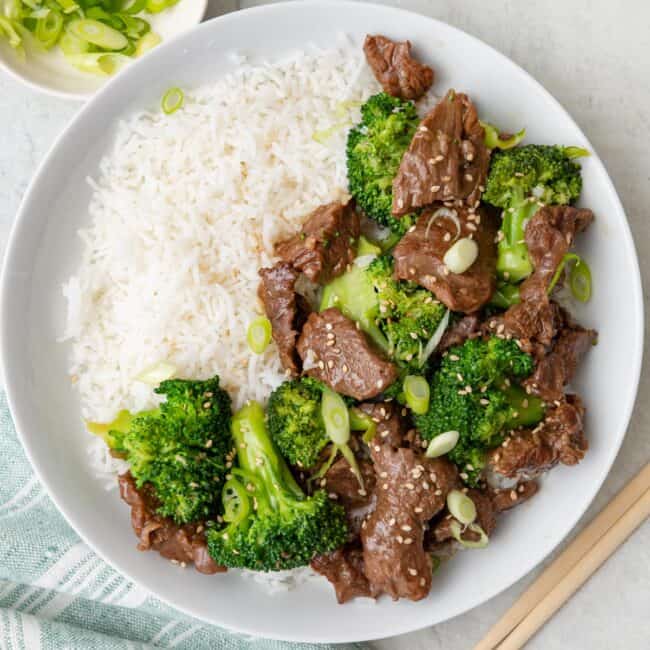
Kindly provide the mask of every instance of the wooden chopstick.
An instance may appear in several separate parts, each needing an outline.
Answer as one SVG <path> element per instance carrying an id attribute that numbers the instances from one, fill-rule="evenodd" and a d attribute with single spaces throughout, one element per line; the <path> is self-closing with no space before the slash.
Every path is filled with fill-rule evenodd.
<path id="1" fill-rule="evenodd" d="M 607 532 L 599 541 L 557 585 L 542 600 L 506 638 L 497 648 L 501 650 L 519 650 L 544 624 L 588 579 L 650 514 L 650 488 Z"/>
<path id="2" fill-rule="evenodd" d="M 629 510 L 642 499 L 650 487 L 650 462 L 637 475 L 610 503 L 576 538 L 542 574 L 476 646 L 474 650 L 494 650 L 523 620 L 565 577 L 569 575 L 586 556 Z M 639 505 L 634 514 L 627 518 L 623 526 L 619 527 L 608 543 L 600 547 L 600 552 L 589 561 L 596 562 L 591 573 L 583 574 L 573 573 L 573 579 L 578 581 L 574 589 L 568 590 L 565 599 L 569 597 L 609 555 L 648 515 L 643 516 L 644 506 Z M 621 541 L 612 547 L 608 554 L 603 554 L 603 549 L 607 550 L 612 539 L 618 539 L 622 534 Z M 531 632 L 528 638 L 548 619 L 547 615 Z M 560 600 L 549 616 L 565 601 Z M 635 516 L 641 517 L 634 526 Z M 509 648 L 521 647 L 513 645 Z M 582 582 L 579 578 L 584 575 Z M 631 524 L 629 531 L 625 532 Z"/>

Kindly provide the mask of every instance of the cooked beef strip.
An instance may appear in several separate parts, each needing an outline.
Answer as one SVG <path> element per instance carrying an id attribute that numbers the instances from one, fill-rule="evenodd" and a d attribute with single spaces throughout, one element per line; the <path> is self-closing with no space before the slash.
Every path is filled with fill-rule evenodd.
<path id="1" fill-rule="evenodd" d="M 427 211 L 420 216 L 416 224 L 399 242 L 393 252 L 395 263 L 395 276 L 399 279 L 414 281 L 434 293 L 438 299 L 453 311 L 468 313 L 475 312 L 490 300 L 496 285 L 496 249 L 495 236 L 498 228 L 495 220 L 482 209 L 472 212 L 466 208 L 455 209 L 461 226 L 460 237 L 472 236 L 478 242 L 479 254 L 473 265 L 462 274 L 451 273 L 443 261 L 445 253 L 453 244 L 457 234 L 457 227 L 451 219 L 442 217 L 434 218 L 432 211 Z"/>
<path id="2" fill-rule="evenodd" d="M 396 366 L 386 360 L 372 348 L 365 336 L 356 326 L 354 322 L 347 318 L 337 308 L 330 308 L 322 312 L 311 314 L 303 328 L 297 346 L 305 373 L 324 382 L 335 391 L 359 400 L 370 399 L 381 393 L 397 379 L 398 373 Z"/>
<path id="3" fill-rule="evenodd" d="M 347 546 L 333 552 L 315 557 L 311 563 L 311 567 L 318 573 L 326 577 L 334 587 L 338 602 L 342 604 L 356 597 L 377 597 L 379 594 L 364 574 L 363 551 L 358 548 Z"/>
<path id="4" fill-rule="evenodd" d="M 533 430 L 519 430 L 505 440 L 501 446 L 491 451 L 488 458 L 488 470 L 507 478 L 528 479 L 533 478 L 549 470 L 559 462 L 568 465 L 577 464 L 584 456 L 588 448 L 588 443 L 583 431 L 584 408 L 580 399 L 574 395 L 567 395 L 565 400 L 556 402 L 547 412 L 543 421 Z"/>
<path id="5" fill-rule="evenodd" d="M 509 489 L 469 489 L 466 495 L 471 498 L 477 508 L 477 522 L 489 537 L 496 527 L 498 514 L 510 509 L 534 496 L 538 489 L 536 481 L 528 481 Z M 454 539 L 451 530 L 453 518 L 448 512 L 433 527 L 432 536 L 436 543 L 441 543 Z M 476 541 L 480 538 L 479 534 L 468 529 L 461 533 L 461 539 L 468 541 Z"/>
<path id="6" fill-rule="evenodd" d="M 438 201 L 456 201 L 477 207 L 486 179 L 490 154 L 484 143 L 484 130 L 479 122 L 476 110 L 467 95 L 450 91 L 421 122 L 401 163 L 393 184 L 393 198 L 392 211 L 394 215 L 401 216 Z"/>
<path id="7" fill-rule="evenodd" d="M 363 47 L 367 61 L 374 74 L 386 93 L 402 99 L 417 100 L 426 93 L 433 82 L 434 76 L 433 70 L 429 66 L 422 64 L 411 56 L 411 45 L 410 41 L 396 42 L 382 35 L 367 35 Z"/>
<path id="8" fill-rule="evenodd" d="M 300 373 L 300 365 L 299 358 L 296 352 L 296 341 L 309 309 L 307 301 L 295 291 L 295 286 L 299 273 L 288 264 L 284 262 L 278 262 L 275 266 L 258 270 L 261 280 L 258 290 L 258 295 L 262 302 L 267 316 L 271 322 L 273 338 L 277 345 L 282 365 L 290 375 L 295 376 Z"/>
<path id="9" fill-rule="evenodd" d="M 343 273 L 355 257 L 356 245 L 360 230 L 359 216 L 350 204 L 345 205 L 336 202 L 318 207 L 308 216 L 299 233 L 275 246 L 276 253 L 281 259 L 306 275 L 311 281 L 324 284 Z"/>
<path id="10" fill-rule="evenodd" d="M 376 483 L 375 471 L 372 464 L 368 459 L 357 458 L 358 465 L 364 482 L 364 488 L 362 489 L 347 460 L 341 456 L 330 468 L 325 475 L 325 482 L 320 485 L 331 495 L 336 495 L 337 501 L 344 507 L 348 521 L 351 538 L 357 538 L 361 529 L 362 522 L 374 505 L 374 491 Z"/>
<path id="11" fill-rule="evenodd" d="M 471 313 L 452 323 L 445 332 L 441 340 L 436 349 L 436 353 L 441 353 L 450 348 L 456 346 L 461 345 L 467 340 L 480 335 L 481 329 L 481 325 L 480 316 L 475 313 Z"/>
<path id="12" fill-rule="evenodd" d="M 530 393 L 538 396 L 547 402 L 563 399 L 564 387 L 570 382 L 574 375 L 578 364 L 583 356 L 595 343 L 597 339 L 596 331 L 583 328 L 578 325 L 572 324 L 561 330 L 552 347 L 550 353 L 539 360 L 532 375 L 523 383 Z"/>
<path id="13" fill-rule="evenodd" d="M 371 417 L 376 424 L 376 437 L 382 443 L 390 444 L 395 447 L 407 446 L 405 443 L 407 434 L 410 429 L 410 423 L 406 418 L 407 410 L 396 402 L 369 402 L 358 405 L 358 408 Z"/>
<path id="14" fill-rule="evenodd" d="M 365 573 L 371 585 L 379 591 L 390 595 L 393 599 L 404 598 L 420 600 L 430 592 L 432 576 L 432 559 L 423 549 L 424 525 L 444 507 L 447 493 L 457 483 L 458 474 L 455 466 L 444 458 L 428 459 L 411 449 L 402 448 L 396 449 L 387 444 L 379 445 L 376 438 L 371 445 L 371 454 L 378 480 L 375 492 L 377 500 L 375 509 L 361 530 Z"/>
<path id="15" fill-rule="evenodd" d="M 212 574 L 226 571 L 226 568 L 215 563 L 208 553 L 206 540 L 202 523 L 180 525 L 174 523 L 172 519 L 155 514 L 159 504 L 152 486 L 146 484 L 139 490 L 131 474 L 128 472 L 118 477 L 121 498 L 131 507 L 131 522 L 135 533 L 139 540 L 138 549 L 142 551 L 149 550 L 158 551 L 162 557 L 181 563 L 194 563 L 196 570 L 205 574 Z"/>
<path id="16" fill-rule="evenodd" d="M 576 234 L 586 229 L 593 219 L 593 213 L 589 210 L 576 208 L 569 206 L 546 206 L 537 211 L 526 227 L 525 238 L 534 271 L 532 275 L 523 282 L 520 289 L 521 303 L 510 307 L 504 315 L 503 321 L 506 331 L 517 338 L 536 341 L 547 347 L 557 332 L 557 314 L 548 295 L 548 287 L 557 268 L 572 244 Z"/>

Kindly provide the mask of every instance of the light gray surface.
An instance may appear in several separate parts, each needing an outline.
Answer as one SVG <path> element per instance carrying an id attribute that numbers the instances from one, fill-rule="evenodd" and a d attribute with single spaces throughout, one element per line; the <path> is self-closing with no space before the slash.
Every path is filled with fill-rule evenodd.
<path id="1" fill-rule="evenodd" d="M 604 0 L 540 1 L 514 0 L 404 0 L 390 3 L 447 21 L 493 45 L 529 71 L 561 102 L 582 127 L 604 161 L 622 198 L 636 240 L 644 282 L 650 279 L 648 212 L 650 208 L 650 154 L 647 147 L 650 113 L 650 5 L 644 0 L 613 3 Z M 611 649 L 640 650 L 650 647 L 650 524 L 646 523 L 526 647 L 536 650 L 575 649 Z M 51 143 L 79 106 L 33 93 L 0 74 L 0 187 L 0 249 L 4 248 L 9 229 L 29 179 Z M 377 642 L 372 647 L 393 650 L 463 650 L 472 646 L 505 611 L 534 577 L 533 573 L 495 599 L 461 617 L 421 632 Z M 650 458 L 649 419 L 643 408 L 650 398 L 650 373 L 646 370 L 642 376 L 638 402 L 626 441 L 607 482 L 582 523 L 589 521 Z M 262 3 L 254 1 L 210 0 L 210 15 Z"/>

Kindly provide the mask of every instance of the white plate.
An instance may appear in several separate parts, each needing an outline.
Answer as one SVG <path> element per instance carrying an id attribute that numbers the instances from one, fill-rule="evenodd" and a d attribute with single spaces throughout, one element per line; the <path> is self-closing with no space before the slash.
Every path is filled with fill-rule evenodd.
<path id="1" fill-rule="evenodd" d="M 45 52 L 29 51 L 24 61 L 18 58 L 5 37 L 0 37 L 0 67 L 17 79 L 39 92 L 66 99 L 85 101 L 107 82 L 111 77 L 86 73 L 71 66 L 57 47 Z M 154 30 L 165 42 L 193 27 L 201 21 L 207 8 L 207 0 L 182 0 L 177 4 L 161 13 L 144 15 Z"/>
<path id="2" fill-rule="evenodd" d="M 64 305 L 59 287 L 78 264 L 77 229 L 84 224 L 90 192 L 84 177 L 96 173 L 99 159 L 109 145 L 115 121 L 132 108 L 155 105 L 171 82 L 187 86 L 210 80 L 234 67 L 227 54 L 236 48 L 254 56 L 277 57 L 312 42 L 326 47 L 341 30 L 361 38 L 367 30 L 413 41 L 421 55 L 436 68 L 438 95 L 451 86 L 468 92 L 477 103 L 482 116 L 508 129 L 527 126 L 530 142 L 564 143 L 592 148 L 572 119 L 539 84 L 506 58 L 475 39 L 440 22 L 382 5 L 324 2 L 269 5 L 213 20 L 160 48 L 110 82 L 78 115 L 52 148 L 29 189 L 18 216 L 7 255 L 2 287 L 2 344 L 9 401 L 19 433 L 32 462 L 55 502 L 79 534 L 111 564 L 165 601 L 194 616 L 242 632 L 297 641 L 337 642 L 372 639 L 407 632 L 451 618 L 489 599 L 528 572 L 550 552 L 574 526 L 600 488 L 619 450 L 635 399 L 642 354 L 643 306 L 637 258 L 625 215 L 605 168 L 595 154 L 584 161 L 583 204 L 593 208 L 597 219 L 578 246 L 593 268 L 594 293 L 591 302 L 574 310 L 580 321 L 600 330 L 600 344 L 587 355 L 575 384 L 588 406 L 587 428 L 591 449 L 582 463 L 574 468 L 558 467 L 549 475 L 536 499 L 501 519 L 488 549 L 460 554 L 436 573 L 432 595 L 420 603 L 382 599 L 375 605 L 362 601 L 339 606 L 326 580 L 271 597 L 253 581 L 230 575 L 208 577 L 176 568 L 153 553 L 137 553 L 127 508 L 90 476 L 85 459 L 86 436 L 80 421 L 78 400 L 66 376 L 66 347 L 55 342 L 63 327 Z"/>

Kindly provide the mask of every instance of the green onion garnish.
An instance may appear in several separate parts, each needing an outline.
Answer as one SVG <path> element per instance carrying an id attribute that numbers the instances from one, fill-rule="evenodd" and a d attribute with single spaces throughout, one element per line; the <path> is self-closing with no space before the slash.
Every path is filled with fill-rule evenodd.
<path id="1" fill-rule="evenodd" d="M 499 130 L 494 126 L 489 123 L 483 121 L 479 121 L 484 130 L 484 142 L 486 147 L 490 149 L 509 149 L 519 144 L 524 138 L 526 133 L 525 129 L 522 129 L 517 133 L 505 139 L 501 138 Z"/>
<path id="2" fill-rule="evenodd" d="M 222 493 L 222 501 L 224 508 L 223 518 L 226 522 L 235 524 L 241 521 L 249 514 L 250 508 L 250 500 L 246 488 L 235 478 L 230 478 L 224 485 Z"/>
<path id="3" fill-rule="evenodd" d="M 439 434 L 434 438 L 432 439 L 427 448 L 425 455 L 429 458 L 436 458 L 447 454 L 454 449 L 458 442 L 460 435 L 458 431 L 452 430 Z"/>
<path id="4" fill-rule="evenodd" d="M 270 342 L 272 333 L 272 327 L 270 321 L 265 317 L 258 317 L 251 322 L 247 331 L 247 341 L 250 348 L 255 354 L 262 354 L 265 350 Z"/>
<path id="5" fill-rule="evenodd" d="M 359 431 L 364 432 L 362 438 L 365 443 L 370 443 L 376 434 L 377 428 L 376 424 L 369 415 L 356 408 L 349 408 L 349 414 L 350 428 L 354 431 Z"/>
<path id="6" fill-rule="evenodd" d="M 406 402 L 413 412 L 419 415 L 423 415 L 428 411 L 430 398 L 430 391 L 429 384 L 423 376 L 409 375 L 404 379 L 403 385 L 403 389 L 405 396 Z"/>
<path id="7" fill-rule="evenodd" d="M 470 541 L 462 538 L 462 534 L 463 530 L 460 523 L 453 519 L 450 525 L 450 531 L 455 539 L 463 546 L 470 549 L 479 549 L 484 548 L 489 544 L 489 539 L 486 533 L 478 524 L 474 523 L 470 524 L 467 529 L 479 535 L 480 539 L 477 541 Z"/>
<path id="8" fill-rule="evenodd" d="M 454 489 L 449 492 L 446 499 L 448 510 L 454 518 L 462 524 L 468 525 L 475 521 L 477 514 L 476 507 L 473 501 L 465 494 L 459 490 Z"/>
<path id="9" fill-rule="evenodd" d="M 569 286 L 574 297 L 581 302 L 587 302 L 591 296 L 592 285 L 590 268 L 586 262 L 578 255 L 574 253 L 569 253 L 563 257 L 552 279 L 548 289 L 549 296 L 560 278 L 566 264 L 574 261 L 574 263 L 569 273 Z"/>
<path id="10" fill-rule="evenodd" d="M 0 39 L 5 39 L 22 60 L 28 52 L 48 50 L 58 45 L 70 64 L 83 71 L 103 75 L 111 74 L 131 58 L 138 57 L 161 41 L 160 37 L 152 33 L 150 23 L 142 13 L 157 13 L 174 5 L 179 0 L 0 0 Z"/>
<path id="11" fill-rule="evenodd" d="M 162 99 L 161 106 L 164 113 L 168 115 L 172 114 L 182 107 L 184 100 L 184 93 L 179 87 L 172 87 L 167 90 Z"/>
<path id="12" fill-rule="evenodd" d="M 337 445 L 343 446 L 348 443 L 350 436 L 350 421 L 348 408 L 340 395 L 328 388 L 324 388 L 321 406 L 321 412 L 328 437 Z"/>

